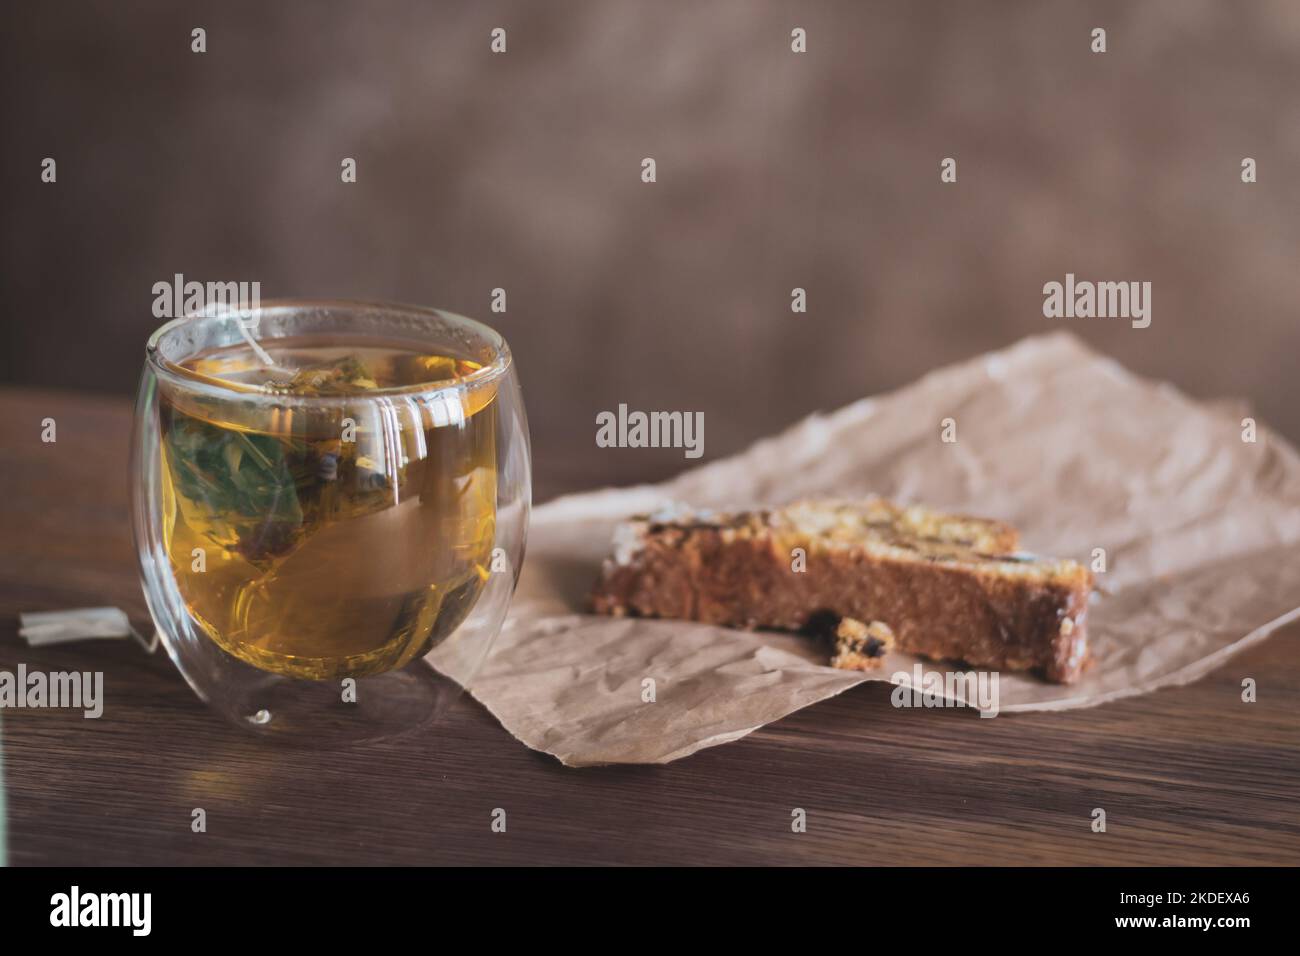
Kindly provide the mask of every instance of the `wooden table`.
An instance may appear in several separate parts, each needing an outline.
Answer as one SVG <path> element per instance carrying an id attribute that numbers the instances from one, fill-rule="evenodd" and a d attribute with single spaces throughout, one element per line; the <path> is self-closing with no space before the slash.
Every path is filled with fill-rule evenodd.
<path id="1" fill-rule="evenodd" d="M 808 863 L 879 864 L 1216 864 L 1300 862 L 1300 725 L 1295 714 L 1300 677 L 1296 627 L 1276 635 L 1196 684 L 1083 711 L 979 719 L 967 711 L 896 711 L 883 687 L 862 686 L 731 743 L 666 766 L 570 770 L 518 743 L 466 695 L 431 732 L 352 751 L 321 753 L 268 746 L 222 723 L 196 700 L 162 651 L 150 658 L 131 642 L 99 642 L 32 650 L 16 635 L 19 611 L 107 604 L 123 607 L 141 627 L 147 619 L 130 541 L 126 455 L 132 410 L 122 399 L 24 390 L 0 391 L 0 518 L 7 546 L 0 553 L 0 668 L 92 669 L 105 671 L 105 716 L 95 721 L 70 711 L 4 711 L 2 720 L 11 863 L 117 864 Z M 537 500 L 608 478 L 596 453 L 589 460 L 538 458 Z M 1247 675 L 1259 681 L 1258 703 L 1240 701 L 1240 680 Z M 57 421 L 57 443 L 41 443 L 41 422 L 47 416 Z M 791 809 L 807 810 L 807 833 L 791 832 Z M 191 811 L 207 810 L 207 833 L 191 832 Z M 508 832 L 492 833 L 491 813 L 506 808 Z M 1095 807 L 1107 810 L 1107 833 L 1091 832 Z"/>

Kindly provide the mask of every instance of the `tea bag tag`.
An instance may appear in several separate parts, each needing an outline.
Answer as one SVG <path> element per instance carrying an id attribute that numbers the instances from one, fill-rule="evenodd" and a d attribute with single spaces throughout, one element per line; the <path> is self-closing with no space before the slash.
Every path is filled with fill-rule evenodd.
<path id="1" fill-rule="evenodd" d="M 20 614 L 20 634 L 32 648 L 93 639 L 112 639 L 132 637 L 151 655 L 156 650 L 159 639 L 156 630 L 151 640 L 147 640 L 132 627 L 125 613 L 112 606 Z"/>

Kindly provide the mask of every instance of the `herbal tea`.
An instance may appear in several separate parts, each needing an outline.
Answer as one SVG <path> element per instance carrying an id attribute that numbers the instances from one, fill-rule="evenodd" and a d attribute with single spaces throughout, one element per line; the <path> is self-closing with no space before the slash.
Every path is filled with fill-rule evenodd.
<path id="1" fill-rule="evenodd" d="M 403 666 L 450 634 L 474 606 L 488 576 L 495 531 L 497 411 L 493 384 L 473 379 L 480 366 L 466 359 L 421 352 L 397 343 L 332 339 L 285 339 L 265 345 L 270 366 L 246 344 L 210 351 L 182 363 L 191 372 L 247 393 L 210 397 L 200 390 L 160 395 L 163 466 L 163 536 L 179 590 L 191 615 L 214 641 L 239 659 L 273 673 L 314 680 L 367 675 Z M 389 395 L 375 390 L 418 384 L 429 388 Z M 285 397 L 268 405 L 267 394 Z"/>

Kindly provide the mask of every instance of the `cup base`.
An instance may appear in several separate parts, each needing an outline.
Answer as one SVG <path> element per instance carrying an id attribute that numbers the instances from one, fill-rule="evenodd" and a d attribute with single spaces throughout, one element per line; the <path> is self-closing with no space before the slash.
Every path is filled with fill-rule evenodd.
<path id="1" fill-rule="evenodd" d="M 357 744 L 389 738 L 425 727 L 462 691 L 459 685 L 434 671 L 428 664 L 419 659 L 405 668 L 367 677 L 325 681 L 297 680 L 263 672 L 255 679 L 224 687 L 228 694 L 221 700 L 211 702 L 227 719 L 265 739 L 323 747 Z"/>

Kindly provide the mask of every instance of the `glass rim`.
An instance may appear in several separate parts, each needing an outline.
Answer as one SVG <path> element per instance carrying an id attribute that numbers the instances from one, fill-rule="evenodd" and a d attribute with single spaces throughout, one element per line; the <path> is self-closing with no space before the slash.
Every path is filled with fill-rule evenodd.
<path id="1" fill-rule="evenodd" d="M 344 404 L 376 398 L 474 390 L 494 382 L 509 371 L 513 360 L 506 340 L 497 330 L 477 320 L 441 309 L 377 300 L 285 298 L 266 300 L 254 308 L 211 313 L 197 312 L 169 320 L 152 332 L 146 343 L 146 361 L 155 374 L 184 389 L 214 397 L 236 398 L 273 404 Z M 327 309 L 364 311 L 433 318 L 469 332 L 483 340 L 491 354 L 490 360 L 469 374 L 455 379 L 375 388 L 353 394 L 331 395 L 297 395 L 267 392 L 256 386 L 211 377 L 186 368 L 163 355 L 160 345 L 167 335 L 192 323 L 243 322 L 253 315 L 261 316 L 269 313 L 302 312 Z"/>

